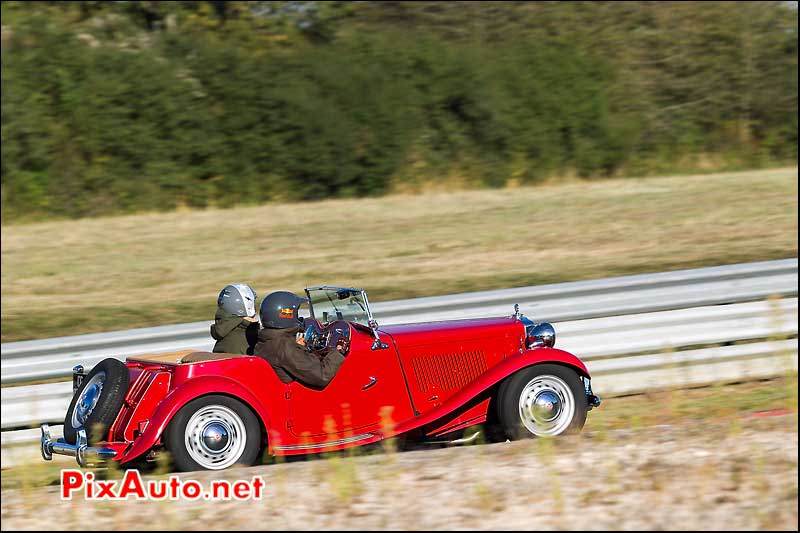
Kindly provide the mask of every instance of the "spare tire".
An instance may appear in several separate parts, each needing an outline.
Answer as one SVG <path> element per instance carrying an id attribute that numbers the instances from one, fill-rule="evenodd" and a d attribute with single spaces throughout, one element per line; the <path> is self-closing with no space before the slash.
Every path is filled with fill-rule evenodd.
<path id="1" fill-rule="evenodd" d="M 128 369 L 125 364 L 115 358 L 107 358 L 96 365 L 84 379 L 72 399 L 66 414 L 64 426 L 64 438 L 68 443 L 75 444 L 77 440 L 77 431 L 83 427 L 86 431 L 89 444 L 93 445 L 106 439 L 108 430 L 116 418 L 122 406 L 129 387 L 130 379 Z"/>

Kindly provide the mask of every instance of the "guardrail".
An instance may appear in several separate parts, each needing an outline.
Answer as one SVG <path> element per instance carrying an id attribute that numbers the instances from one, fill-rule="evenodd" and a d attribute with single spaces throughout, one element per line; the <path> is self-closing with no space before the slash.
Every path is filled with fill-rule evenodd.
<path id="1" fill-rule="evenodd" d="M 556 323 L 557 346 L 579 355 L 586 363 L 593 376 L 593 387 L 599 395 L 630 393 L 653 388 L 776 375 L 797 368 L 797 335 L 798 302 L 796 297 L 782 300 L 702 307 L 609 318 L 600 318 Z M 71 398 L 71 381 L 38 385 L 2 388 L 2 429 L 29 427 L 42 422 L 57 423 L 62 421 Z M 724 344 L 719 346 L 690 349 L 711 344 Z M 751 340 L 744 344 L 726 344 Z"/>
<path id="2" fill-rule="evenodd" d="M 509 315 L 515 303 L 519 303 L 522 312 L 533 319 L 556 322 L 622 315 L 628 315 L 674 309 L 761 300 L 770 296 L 798 296 L 798 259 L 783 260 L 601 279 L 595 280 L 375 303 L 371 306 L 378 321 L 384 325 L 407 322 Z M 79 363 L 89 368 L 106 357 L 116 357 L 123 361 L 128 356 L 186 349 L 209 350 L 214 346 L 209 334 L 209 321 L 115 332 L 6 343 L 1 346 L 0 374 L 3 384 L 69 376 L 72 367 Z"/>
<path id="3" fill-rule="evenodd" d="M 798 368 L 797 259 L 532 287 L 373 304 L 376 315 L 383 324 L 510 314 L 513 303 L 520 303 L 522 312 L 536 319 L 556 322 L 557 345 L 582 357 L 592 374 L 594 391 L 604 397 L 670 387 L 741 380 L 781 375 Z M 73 364 L 81 363 L 88 367 L 111 355 L 123 359 L 129 355 L 186 348 L 211 349 L 211 341 L 207 337 L 209 322 L 2 344 L 2 383 L 68 375 Z M 4 463 L 36 459 L 36 447 L 10 445 L 34 442 L 39 436 L 37 429 L 26 429 L 43 422 L 61 424 L 71 398 L 71 381 L 35 385 L 2 387 L 2 454 Z"/>

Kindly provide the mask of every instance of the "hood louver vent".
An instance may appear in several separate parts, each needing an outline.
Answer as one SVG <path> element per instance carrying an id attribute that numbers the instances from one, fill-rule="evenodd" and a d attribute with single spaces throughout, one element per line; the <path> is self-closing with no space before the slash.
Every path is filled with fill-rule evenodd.
<path id="1" fill-rule="evenodd" d="M 483 351 L 469 351 L 450 354 L 423 355 L 412 359 L 411 364 L 420 392 L 427 393 L 433 389 L 444 391 L 458 389 L 464 386 L 486 371 L 487 367 Z"/>

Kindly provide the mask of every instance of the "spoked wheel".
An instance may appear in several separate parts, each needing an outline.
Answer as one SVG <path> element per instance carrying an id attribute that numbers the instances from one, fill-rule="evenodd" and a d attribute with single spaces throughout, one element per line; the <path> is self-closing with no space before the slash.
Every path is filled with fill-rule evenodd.
<path id="1" fill-rule="evenodd" d="M 588 410 L 588 405 L 583 384 L 579 376 L 572 369 L 558 365 L 544 364 L 529 367 L 518 372 L 506 380 L 499 390 L 498 417 L 507 436 L 513 440 L 535 437 L 548 437 L 577 432 L 584 426 Z"/>
<path id="2" fill-rule="evenodd" d="M 173 418 L 165 434 L 165 442 L 168 450 L 172 455 L 175 466 L 181 471 L 206 470 L 221 470 L 237 464 L 253 465 L 258 458 L 260 448 L 261 432 L 257 418 L 248 407 L 238 401 L 226 396 L 214 395 L 199 398 L 188 403 Z"/>

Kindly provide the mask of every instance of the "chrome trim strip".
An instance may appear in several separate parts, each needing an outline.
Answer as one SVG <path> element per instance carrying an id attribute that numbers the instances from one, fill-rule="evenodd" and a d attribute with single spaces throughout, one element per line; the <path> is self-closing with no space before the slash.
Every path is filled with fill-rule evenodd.
<path id="1" fill-rule="evenodd" d="M 306 290 L 334 290 L 343 289 L 353 291 L 362 292 L 362 289 L 351 287 L 345 287 L 333 286 L 324 285 L 318 286 L 307 287 Z"/>
<path id="2" fill-rule="evenodd" d="M 377 378 L 373 376 L 369 376 L 369 382 L 365 385 L 361 387 L 361 390 L 366 390 L 370 388 L 378 382 Z"/>
<path id="3" fill-rule="evenodd" d="M 376 435 L 372 433 L 367 433 L 332 441 L 316 444 L 309 444 L 285 446 L 275 446 L 275 450 L 301 450 L 336 446 L 375 437 Z"/>
<path id="4" fill-rule="evenodd" d="M 468 437 L 461 438 L 450 441 L 449 444 L 454 445 L 461 444 L 465 444 L 473 442 L 481 433 L 481 431 L 476 431 L 475 433 Z"/>

